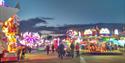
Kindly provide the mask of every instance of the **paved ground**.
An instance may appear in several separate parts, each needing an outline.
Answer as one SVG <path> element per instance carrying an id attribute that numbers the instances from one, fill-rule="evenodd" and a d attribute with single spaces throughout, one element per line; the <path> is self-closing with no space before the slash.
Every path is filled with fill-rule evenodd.
<path id="1" fill-rule="evenodd" d="M 58 58 L 57 54 L 53 54 L 47 55 L 44 53 L 33 53 L 31 54 L 26 54 L 25 60 L 24 61 L 16 62 L 11 62 L 14 63 L 125 63 L 125 55 L 114 55 L 116 56 L 110 55 L 94 55 L 96 56 L 92 55 L 87 55 L 89 56 L 85 55 L 81 55 L 80 57 L 76 57 L 72 59 L 73 58 L 67 57 L 66 57 L 62 60 Z"/>
<path id="2" fill-rule="evenodd" d="M 86 63 L 125 63 L 125 56 L 81 56 L 84 58 L 85 62 Z"/>
<path id="3" fill-rule="evenodd" d="M 80 58 L 76 57 L 78 58 L 73 58 L 73 59 L 69 57 L 65 57 L 63 60 L 59 59 L 56 55 L 52 55 L 40 54 L 30 54 L 26 55 L 27 57 L 25 59 L 25 61 L 17 62 L 14 63 L 125 63 L 125 56 L 121 55 L 115 56 L 110 55 L 109 57 L 109 55 L 105 56 L 106 55 L 100 56 L 88 56 L 82 55 Z"/>
<path id="4" fill-rule="evenodd" d="M 68 57 L 64 57 L 64 59 L 62 60 L 58 58 L 57 54 L 53 54 L 47 55 L 43 53 L 35 53 L 31 54 L 26 54 L 26 56 L 25 60 L 18 62 L 12 62 L 15 63 L 80 63 L 80 58 L 79 57 L 73 58 Z"/>
<path id="5" fill-rule="evenodd" d="M 80 58 L 80 59 L 82 62 L 80 63 L 125 63 L 125 52 L 121 52 L 117 50 L 112 52 L 119 53 L 123 53 L 123 55 L 82 55 Z M 85 52 L 84 50 L 83 52 Z"/>

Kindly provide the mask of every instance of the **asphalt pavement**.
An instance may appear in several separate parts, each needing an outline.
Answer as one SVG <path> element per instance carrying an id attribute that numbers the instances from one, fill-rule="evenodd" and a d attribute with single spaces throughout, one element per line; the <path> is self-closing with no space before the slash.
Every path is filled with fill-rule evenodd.
<path id="1" fill-rule="evenodd" d="M 36 53 L 30 53 L 26 54 L 25 59 L 26 60 L 22 60 L 18 62 L 10 62 L 13 63 L 125 63 L 125 55 L 82 55 L 79 57 L 73 57 L 75 58 L 68 57 L 64 57 L 64 59 L 63 60 L 58 58 L 58 57 L 57 53 L 52 53 L 48 55 L 44 52 L 36 52 L 38 53 L 34 52 Z"/>

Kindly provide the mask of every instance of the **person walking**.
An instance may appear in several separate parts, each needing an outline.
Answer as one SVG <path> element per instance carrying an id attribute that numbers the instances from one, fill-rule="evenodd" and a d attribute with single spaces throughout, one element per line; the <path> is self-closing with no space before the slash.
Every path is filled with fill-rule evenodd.
<path id="1" fill-rule="evenodd" d="M 49 54 L 50 48 L 49 43 L 46 47 L 47 56 Z"/>
<path id="2" fill-rule="evenodd" d="M 53 43 L 51 49 L 52 49 L 52 53 L 54 53 L 54 48 L 55 50 Z"/>
<path id="3" fill-rule="evenodd" d="M 17 52 L 17 60 L 20 61 L 21 60 L 21 56 L 22 50 L 21 46 L 19 46 Z"/>
<path id="4" fill-rule="evenodd" d="M 74 47 L 75 49 L 74 43 L 71 43 L 70 47 L 71 51 L 71 56 L 73 59 L 74 55 Z"/>
<path id="5" fill-rule="evenodd" d="M 79 51 L 80 47 L 78 42 L 75 47 L 76 51 L 76 56 L 79 57 L 80 56 Z"/>
<path id="6" fill-rule="evenodd" d="M 32 48 L 31 47 L 27 47 L 29 53 L 33 52 L 32 51 Z"/>
<path id="7" fill-rule="evenodd" d="M 22 54 L 21 59 L 24 59 L 25 58 L 26 48 L 24 45 L 22 48 L 22 52 L 21 56 Z"/>
<path id="8" fill-rule="evenodd" d="M 64 53 L 65 52 L 64 49 L 64 44 L 61 42 L 58 47 L 58 52 L 60 60 L 61 59 L 63 59 Z"/>

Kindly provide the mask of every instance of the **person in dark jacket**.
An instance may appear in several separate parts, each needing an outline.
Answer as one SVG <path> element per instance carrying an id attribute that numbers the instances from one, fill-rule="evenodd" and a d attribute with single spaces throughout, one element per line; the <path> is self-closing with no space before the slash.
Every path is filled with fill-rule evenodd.
<path id="1" fill-rule="evenodd" d="M 64 53 L 65 52 L 64 49 L 64 45 L 61 41 L 61 43 L 58 47 L 58 50 L 59 58 L 63 59 Z"/>
<path id="2" fill-rule="evenodd" d="M 50 50 L 50 46 L 48 45 L 46 46 L 47 56 L 49 54 Z"/>
<path id="3" fill-rule="evenodd" d="M 24 59 L 26 52 L 26 47 L 24 45 L 22 48 L 22 55 L 21 59 Z"/>
<path id="4" fill-rule="evenodd" d="M 52 49 L 52 53 L 54 53 L 54 48 L 55 50 L 53 43 L 51 49 Z"/>
<path id="5" fill-rule="evenodd" d="M 75 49 L 74 43 L 71 43 L 70 47 L 71 51 L 71 55 L 73 59 L 74 56 L 74 47 Z"/>
<path id="6" fill-rule="evenodd" d="M 30 47 L 28 47 L 29 54 L 30 53 L 32 52 L 32 48 Z"/>
<path id="7" fill-rule="evenodd" d="M 17 52 L 17 58 L 19 62 L 21 59 L 21 53 L 22 51 L 21 46 L 19 46 Z"/>

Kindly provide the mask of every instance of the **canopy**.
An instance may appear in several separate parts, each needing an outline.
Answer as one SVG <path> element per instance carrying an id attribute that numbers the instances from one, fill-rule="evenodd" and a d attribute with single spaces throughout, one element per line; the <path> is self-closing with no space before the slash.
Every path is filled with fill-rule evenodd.
<path id="1" fill-rule="evenodd" d="M 1 21 L 5 21 L 11 17 L 12 16 L 16 14 L 19 10 L 20 9 L 16 8 L 8 7 L 0 6 L 0 19 Z"/>

